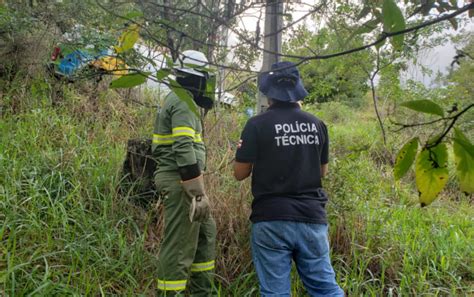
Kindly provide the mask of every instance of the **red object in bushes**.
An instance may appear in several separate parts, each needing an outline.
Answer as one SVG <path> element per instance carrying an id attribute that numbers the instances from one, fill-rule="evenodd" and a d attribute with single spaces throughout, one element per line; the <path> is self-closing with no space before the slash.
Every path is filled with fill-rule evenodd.
<path id="1" fill-rule="evenodd" d="M 54 47 L 53 52 L 51 56 L 51 60 L 54 61 L 57 59 L 60 53 L 60 51 L 61 51 L 59 47 Z"/>

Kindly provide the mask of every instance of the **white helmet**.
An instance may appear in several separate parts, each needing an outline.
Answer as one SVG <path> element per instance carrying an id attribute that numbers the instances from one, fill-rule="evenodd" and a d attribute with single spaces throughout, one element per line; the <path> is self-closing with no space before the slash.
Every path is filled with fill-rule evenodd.
<path id="1" fill-rule="evenodd" d="M 201 67 L 206 67 L 209 62 L 205 55 L 201 52 L 193 50 L 186 50 L 180 54 L 178 58 L 174 64 L 174 69 L 201 77 L 205 77 L 205 73 L 204 73 L 194 68 Z"/>

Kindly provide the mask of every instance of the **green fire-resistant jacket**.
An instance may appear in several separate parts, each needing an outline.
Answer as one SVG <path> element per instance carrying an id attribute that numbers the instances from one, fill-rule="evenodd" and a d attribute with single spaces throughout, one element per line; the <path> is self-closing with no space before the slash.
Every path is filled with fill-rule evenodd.
<path id="1" fill-rule="evenodd" d="M 177 171 L 179 167 L 196 164 L 197 163 L 201 171 L 204 170 L 206 154 L 205 147 L 201 136 L 202 130 L 201 122 L 197 115 L 190 109 L 186 102 L 180 100 L 174 92 L 170 92 L 165 98 L 161 108 L 159 108 L 154 127 L 153 142 L 152 148 L 153 150 L 153 155 L 157 161 L 158 165 L 158 172 L 173 171 Z"/>

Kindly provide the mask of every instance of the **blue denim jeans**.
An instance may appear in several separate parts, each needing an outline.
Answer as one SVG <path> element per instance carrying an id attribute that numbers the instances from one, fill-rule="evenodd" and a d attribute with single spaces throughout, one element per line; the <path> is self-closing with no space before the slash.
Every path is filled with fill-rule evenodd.
<path id="1" fill-rule="evenodd" d="M 295 262 L 298 273 L 306 289 L 311 296 L 344 296 L 344 292 L 336 283 L 334 271 L 331 264 L 329 255 L 328 228 L 326 224 L 316 224 L 288 221 L 266 221 L 253 223 L 251 237 L 253 262 L 259 279 L 261 296 L 290 296 L 291 287 L 290 280 L 290 274 L 293 260 Z"/>

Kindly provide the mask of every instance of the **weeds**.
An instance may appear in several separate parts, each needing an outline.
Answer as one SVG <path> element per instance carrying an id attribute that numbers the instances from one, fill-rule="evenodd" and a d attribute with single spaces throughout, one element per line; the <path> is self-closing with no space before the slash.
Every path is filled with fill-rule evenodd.
<path id="1" fill-rule="evenodd" d="M 64 101 L 54 108 L 45 103 L 46 89 L 41 85 L 35 91 L 38 98 L 28 106 L 22 105 L 21 113 L 5 114 L 0 125 L 0 295 L 154 295 L 156 290 L 157 258 L 162 229 L 160 208 L 145 212 L 130 204 L 116 193 L 128 138 L 149 136 L 156 110 L 128 104 L 114 92 L 99 94 L 96 108 L 88 106 L 89 100 L 67 88 L 63 89 Z M 376 122 L 362 112 L 347 116 L 345 107 L 321 104 L 317 114 L 328 123 L 331 139 L 330 177 L 324 183 L 332 198 L 328 206 L 333 261 L 338 280 L 349 296 L 402 296 L 411 295 L 466 296 L 474 293 L 473 207 L 467 199 L 452 199 L 450 192 L 445 193 L 443 199 L 424 209 L 419 208 L 411 179 L 396 185 L 392 179 L 390 163 L 377 159 L 383 151 Z M 209 149 L 206 182 L 218 228 L 218 254 L 216 276 L 216 288 L 221 296 L 258 296 L 257 280 L 251 262 L 249 239 L 250 226 L 249 221 L 251 197 L 249 182 L 237 183 L 231 175 L 231 163 L 244 119 L 236 111 L 209 113 L 206 122 L 206 142 Z M 294 273 L 293 296 L 304 296 L 304 289 Z"/>

